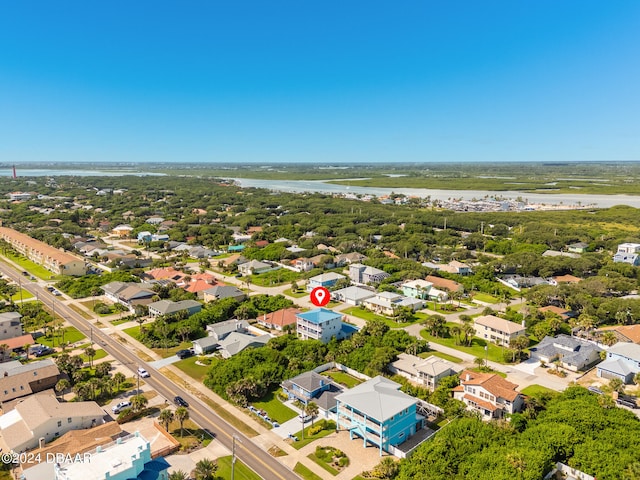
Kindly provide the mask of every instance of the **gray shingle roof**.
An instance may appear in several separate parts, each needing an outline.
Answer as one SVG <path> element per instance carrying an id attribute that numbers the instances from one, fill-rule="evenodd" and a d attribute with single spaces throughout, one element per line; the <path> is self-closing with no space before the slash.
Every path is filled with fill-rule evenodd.
<path id="1" fill-rule="evenodd" d="M 337 396 L 336 399 L 342 404 L 347 404 L 367 416 L 375 419 L 380 422 L 383 422 L 407 408 L 417 403 L 416 399 L 400 391 L 399 392 L 400 384 L 387 379 L 381 376 L 377 376 Z"/>

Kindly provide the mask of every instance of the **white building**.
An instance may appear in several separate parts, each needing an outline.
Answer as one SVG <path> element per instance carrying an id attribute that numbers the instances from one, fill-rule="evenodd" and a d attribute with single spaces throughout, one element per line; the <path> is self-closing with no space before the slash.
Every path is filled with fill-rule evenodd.
<path id="1" fill-rule="evenodd" d="M 491 315 L 485 315 L 476 318 L 474 322 L 474 327 L 477 337 L 487 340 L 498 345 L 509 345 L 510 341 L 521 335 L 525 335 L 525 326 Z"/>
<path id="2" fill-rule="evenodd" d="M 7 312 L 3 313 L 0 313 L 0 340 L 3 340 L 18 337 L 23 335 L 23 330 L 21 320 L 22 315 L 17 312 Z"/>
<path id="3" fill-rule="evenodd" d="M 296 315 L 296 329 L 298 337 L 304 340 L 313 339 L 320 340 L 324 343 L 328 343 L 334 336 L 339 339 L 347 338 L 358 330 L 342 322 L 342 314 L 323 308 L 318 308 L 307 312 L 300 313 Z"/>
<path id="4" fill-rule="evenodd" d="M 405 353 L 400 353 L 397 360 L 389 364 L 388 368 L 391 373 L 399 374 L 417 384 L 425 386 L 432 390 L 437 388 L 439 381 L 443 378 L 454 375 L 461 372 L 462 368 L 458 365 L 452 362 L 433 356 L 425 359 Z"/>
<path id="5" fill-rule="evenodd" d="M 623 243 L 618 245 L 617 251 L 613 258 L 613 261 L 619 263 L 628 263 L 635 266 L 640 266 L 640 244 L 636 243 Z"/>

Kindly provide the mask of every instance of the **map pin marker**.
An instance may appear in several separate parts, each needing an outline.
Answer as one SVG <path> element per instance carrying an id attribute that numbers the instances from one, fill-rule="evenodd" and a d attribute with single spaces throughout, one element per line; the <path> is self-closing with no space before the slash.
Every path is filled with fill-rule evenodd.
<path id="1" fill-rule="evenodd" d="M 316 287 L 311 291 L 310 295 L 310 299 L 313 304 L 318 307 L 322 307 L 329 303 L 330 299 L 330 293 L 326 288 L 322 287 Z"/>

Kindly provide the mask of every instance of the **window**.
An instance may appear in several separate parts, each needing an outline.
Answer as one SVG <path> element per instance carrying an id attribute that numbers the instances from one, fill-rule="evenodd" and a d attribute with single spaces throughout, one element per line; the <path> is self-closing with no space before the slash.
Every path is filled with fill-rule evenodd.
<path id="1" fill-rule="evenodd" d="M 61 427 L 62 423 L 62 421 L 58 421 L 57 424 L 58 427 Z"/>
<path id="2" fill-rule="evenodd" d="M 33 374 L 35 376 L 37 376 L 38 373 L 36 372 L 38 371 L 34 371 Z"/>
<path id="3" fill-rule="evenodd" d="M 8 394 L 8 390 L 4 390 L 4 394 L 7 395 Z"/>
<path id="4" fill-rule="evenodd" d="M 12 389 L 13 392 L 16 392 L 16 390 L 14 386 Z"/>
<path id="5" fill-rule="evenodd" d="M 22 384 L 20 387 L 20 390 L 24 390 L 24 386 Z"/>
<path id="6" fill-rule="evenodd" d="M 72 423 L 72 418 L 70 417 L 68 417 L 67 421 L 69 422 L 67 423 Z"/>

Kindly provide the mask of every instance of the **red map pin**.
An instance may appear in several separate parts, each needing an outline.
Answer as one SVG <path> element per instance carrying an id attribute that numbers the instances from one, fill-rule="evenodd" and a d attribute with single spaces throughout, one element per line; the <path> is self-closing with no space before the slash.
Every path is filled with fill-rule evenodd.
<path id="1" fill-rule="evenodd" d="M 322 287 L 315 287 L 310 293 L 310 300 L 314 305 L 318 307 L 322 307 L 328 304 L 330 300 L 330 292 L 326 288 Z"/>

